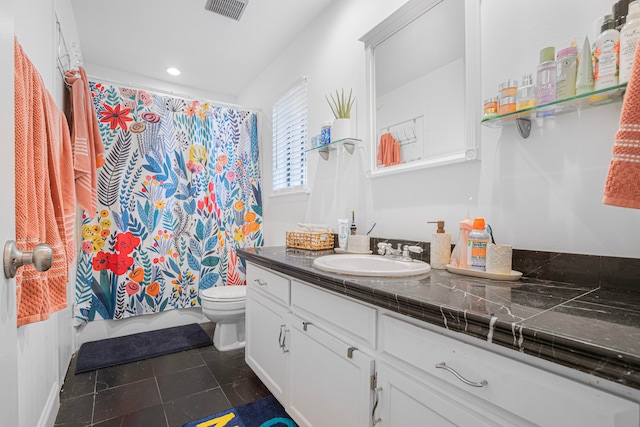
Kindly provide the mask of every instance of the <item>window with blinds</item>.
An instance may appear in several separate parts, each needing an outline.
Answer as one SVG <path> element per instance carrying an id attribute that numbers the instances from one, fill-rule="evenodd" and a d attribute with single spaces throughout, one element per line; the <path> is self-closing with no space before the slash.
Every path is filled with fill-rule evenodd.
<path id="1" fill-rule="evenodd" d="M 279 193 L 306 190 L 307 176 L 307 163 L 305 149 L 307 141 L 307 89 L 306 80 L 304 79 L 281 97 L 273 106 L 273 182 L 272 187 L 273 193 Z"/>

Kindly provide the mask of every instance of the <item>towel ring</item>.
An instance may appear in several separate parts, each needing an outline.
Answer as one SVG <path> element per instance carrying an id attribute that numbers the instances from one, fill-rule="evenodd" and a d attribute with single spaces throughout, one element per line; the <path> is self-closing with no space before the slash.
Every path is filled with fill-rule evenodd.
<path id="1" fill-rule="evenodd" d="M 49 270 L 52 264 L 53 254 L 52 248 L 48 244 L 44 243 L 39 244 L 34 248 L 33 252 L 28 252 L 19 250 L 15 241 L 10 240 L 5 243 L 3 265 L 4 263 L 4 273 L 6 278 L 10 279 L 15 277 L 17 269 L 24 265 L 33 264 L 36 270 L 41 272 Z"/>

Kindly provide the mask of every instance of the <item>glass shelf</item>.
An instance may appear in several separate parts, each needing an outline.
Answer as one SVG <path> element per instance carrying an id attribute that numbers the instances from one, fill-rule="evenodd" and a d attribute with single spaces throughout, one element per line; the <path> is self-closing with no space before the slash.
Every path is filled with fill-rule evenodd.
<path id="1" fill-rule="evenodd" d="M 328 160 L 330 151 L 336 149 L 336 145 L 342 144 L 345 148 L 348 153 L 351 154 L 353 153 L 356 143 L 361 141 L 360 139 L 352 138 L 345 138 L 339 140 L 330 142 L 329 144 L 325 144 L 305 150 L 306 152 L 317 151 L 324 160 Z"/>
<path id="2" fill-rule="evenodd" d="M 482 125 L 493 128 L 500 128 L 515 123 L 521 136 L 527 138 L 530 132 L 532 118 L 543 118 L 565 114 L 569 112 L 586 109 L 597 106 L 607 104 L 621 100 L 625 92 L 627 84 L 625 83 L 620 85 L 567 98 L 506 114 L 485 118 L 481 121 Z"/>

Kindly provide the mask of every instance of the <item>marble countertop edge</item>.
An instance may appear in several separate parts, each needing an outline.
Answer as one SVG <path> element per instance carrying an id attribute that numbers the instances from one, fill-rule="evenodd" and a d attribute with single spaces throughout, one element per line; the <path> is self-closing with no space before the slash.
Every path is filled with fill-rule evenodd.
<path id="1" fill-rule="evenodd" d="M 530 326 L 527 321 L 597 291 L 597 287 L 582 287 L 570 284 L 561 284 L 544 281 L 527 280 L 522 285 L 540 286 L 540 292 L 545 296 L 557 298 L 557 304 L 528 317 L 510 316 L 514 321 L 505 321 L 502 317 L 492 321 L 493 315 L 485 312 L 476 312 L 444 303 L 410 295 L 406 292 L 385 289 L 380 280 L 326 273 L 315 269 L 311 266 L 314 256 L 303 257 L 294 264 L 282 260 L 281 248 L 263 248 L 267 253 L 263 254 L 255 253 L 251 250 L 240 250 L 239 255 L 246 260 L 302 281 L 418 320 L 485 341 L 491 336 L 490 343 L 565 366 L 630 387 L 640 390 L 640 355 L 614 348 L 576 336 L 571 336 L 559 328 L 555 331 L 553 325 L 536 326 L 534 321 Z M 402 289 L 404 282 L 398 281 L 397 288 Z M 439 285 L 437 278 L 430 285 Z M 555 289 L 560 296 L 553 294 Z"/>

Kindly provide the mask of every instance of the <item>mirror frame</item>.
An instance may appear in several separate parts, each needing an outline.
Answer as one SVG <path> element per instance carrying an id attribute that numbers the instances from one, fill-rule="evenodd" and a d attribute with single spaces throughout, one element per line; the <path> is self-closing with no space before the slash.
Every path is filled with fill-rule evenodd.
<path id="1" fill-rule="evenodd" d="M 389 175 L 431 167 L 480 159 L 480 147 L 479 147 L 481 112 L 480 23 L 480 0 L 465 0 L 465 47 L 464 62 L 465 84 L 463 112 L 464 116 L 464 152 L 457 153 L 446 156 L 420 160 L 384 168 L 376 168 L 377 146 L 375 68 L 375 48 L 396 33 L 440 3 L 445 0 L 410 0 L 359 39 L 365 44 L 366 79 L 366 99 L 368 107 L 367 118 L 368 137 L 371 142 L 370 168 L 367 177 L 375 177 Z"/>

